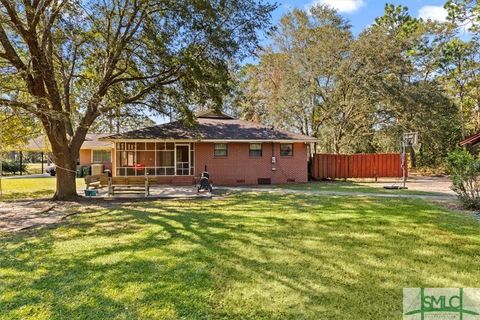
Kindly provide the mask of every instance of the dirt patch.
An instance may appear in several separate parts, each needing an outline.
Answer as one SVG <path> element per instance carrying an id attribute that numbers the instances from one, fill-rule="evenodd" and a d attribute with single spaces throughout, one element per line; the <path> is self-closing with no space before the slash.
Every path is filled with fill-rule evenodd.
<path id="1" fill-rule="evenodd" d="M 68 202 L 53 201 L 44 199 L 17 201 L 0 202 L 0 233 L 8 233 L 60 223 L 71 216 L 78 214 L 107 209 L 112 209 L 120 206 L 124 208 L 141 203 L 157 201 L 173 201 L 200 200 L 223 199 L 223 192 L 215 192 L 215 196 L 210 198 L 169 199 L 147 198 L 80 198 L 76 201 Z"/>
<path id="2" fill-rule="evenodd" d="M 95 209 L 98 205 L 85 205 L 85 203 L 77 202 L 57 202 L 46 200 L 32 200 L 30 201 L 4 202 L 0 202 L 0 232 L 15 232 L 27 229 L 58 223 L 73 215 Z"/>

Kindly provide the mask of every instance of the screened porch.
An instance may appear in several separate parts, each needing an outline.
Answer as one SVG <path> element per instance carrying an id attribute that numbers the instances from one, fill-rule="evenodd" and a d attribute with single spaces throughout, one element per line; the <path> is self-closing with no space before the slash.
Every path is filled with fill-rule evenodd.
<path id="1" fill-rule="evenodd" d="M 116 170 L 116 176 L 143 176 L 147 174 L 150 176 L 194 176 L 194 148 L 195 144 L 188 142 L 184 143 L 164 142 L 118 142 L 115 144 L 116 150 L 115 158 Z"/>

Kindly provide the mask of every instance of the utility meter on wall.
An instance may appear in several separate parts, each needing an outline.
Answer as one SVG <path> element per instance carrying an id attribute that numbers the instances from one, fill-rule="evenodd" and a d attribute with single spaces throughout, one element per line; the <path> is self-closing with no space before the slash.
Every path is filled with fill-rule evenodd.
<path id="1" fill-rule="evenodd" d="M 276 162 L 276 157 L 273 156 L 271 159 L 273 160 L 271 160 L 272 164 L 275 164 Z"/>

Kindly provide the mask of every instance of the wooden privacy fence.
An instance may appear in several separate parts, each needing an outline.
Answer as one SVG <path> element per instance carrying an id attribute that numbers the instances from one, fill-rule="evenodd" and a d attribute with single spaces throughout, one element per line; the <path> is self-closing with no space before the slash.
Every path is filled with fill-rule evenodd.
<path id="1" fill-rule="evenodd" d="M 329 154 L 314 154 L 311 166 L 311 172 L 314 179 L 361 178 L 394 177 L 402 177 L 402 158 L 401 154 L 355 154 L 351 155 Z M 408 175 L 408 170 L 405 171 Z"/>

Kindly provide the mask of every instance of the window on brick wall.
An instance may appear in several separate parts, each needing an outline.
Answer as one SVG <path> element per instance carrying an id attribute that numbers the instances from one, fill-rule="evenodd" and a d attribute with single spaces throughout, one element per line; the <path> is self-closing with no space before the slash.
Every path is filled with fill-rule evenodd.
<path id="1" fill-rule="evenodd" d="M 249 149 L 249 156 L 252 157 L 262 157 L 262 144 L 260 143 L 251 143 Z"/>
<path id="2" fill-rule="evenodd" d="M 285 157 L 292 156 L 293 156 L 293 144 L 289 143 L 284 143 L 280 144 L 280 155 Z"/>
<path id="3" fill-rule="evenodd" d="M 214 144 L 214 156 L 217 157 L 227 157 L 228 153 L 228 147 L 226 143 L 218 143 Z"/>

